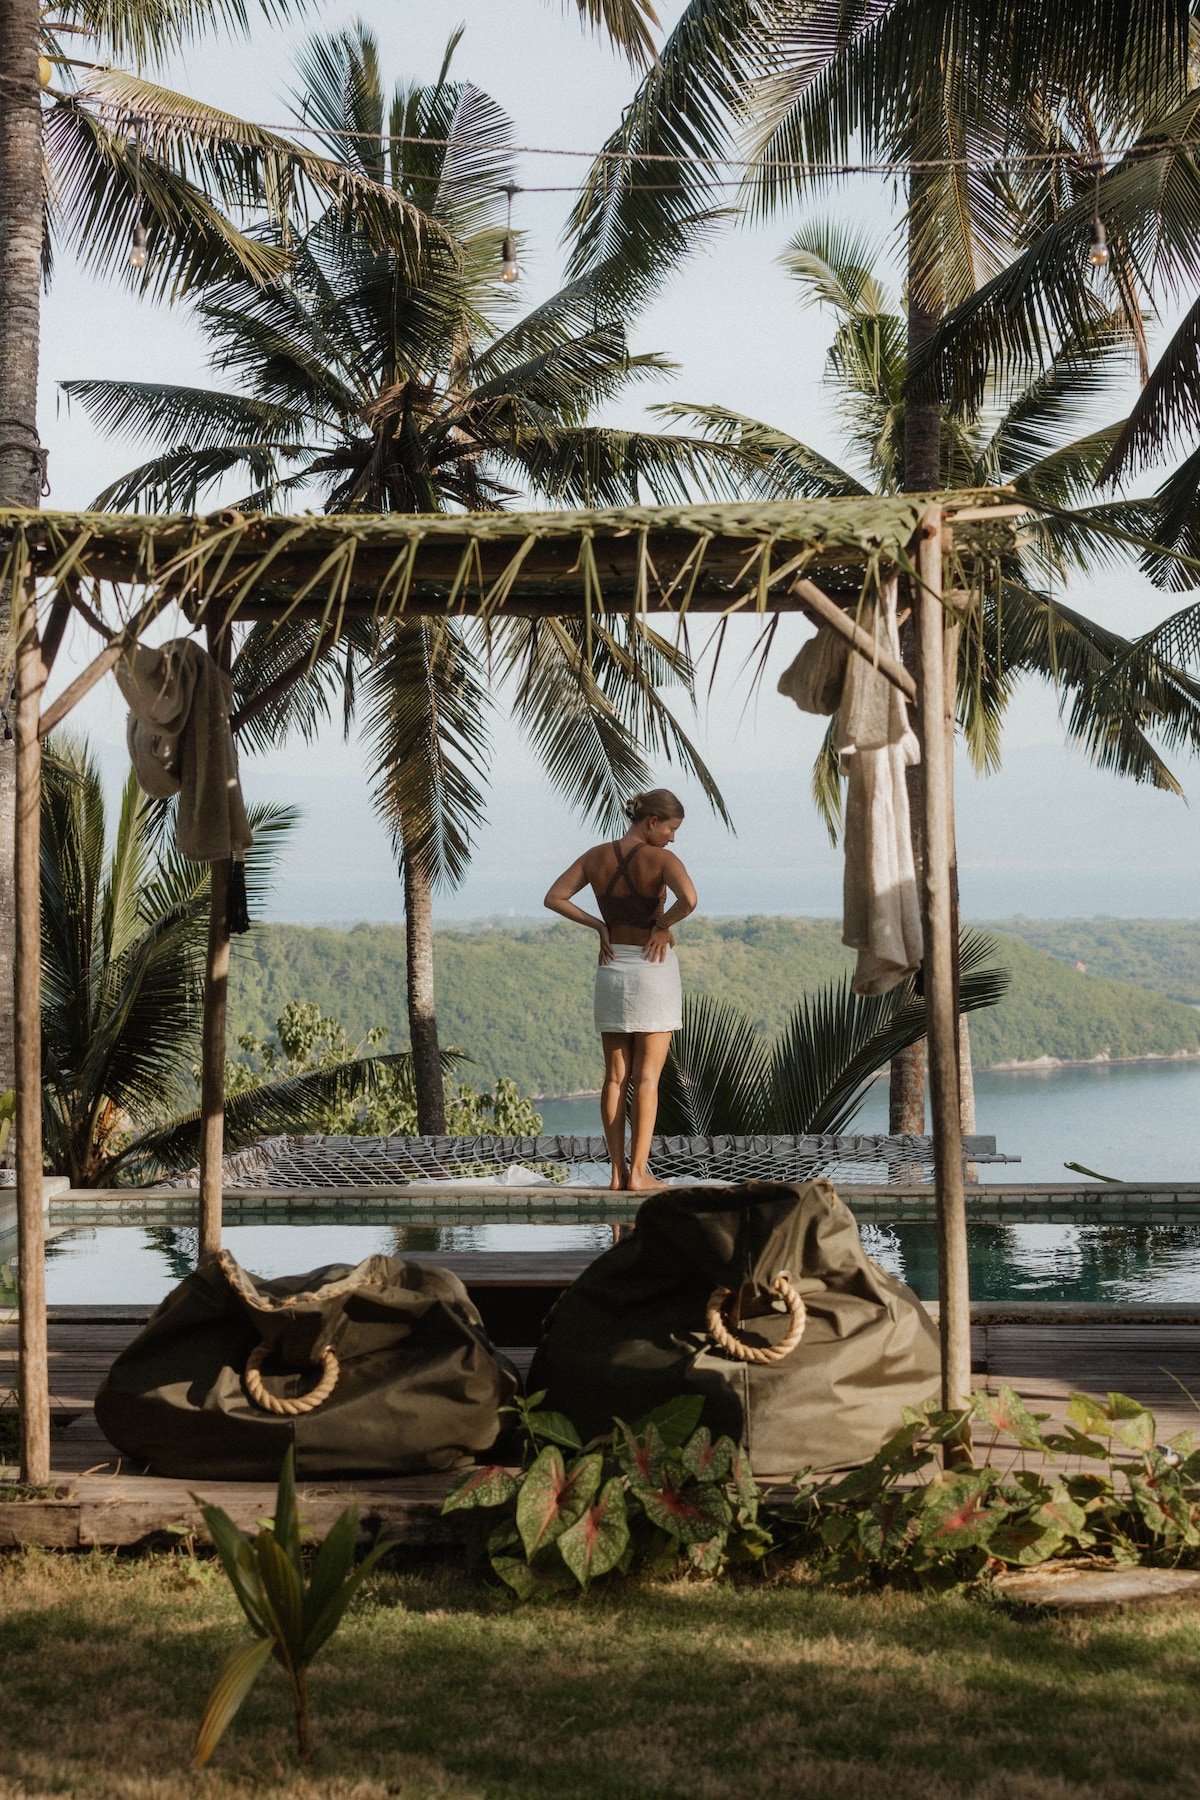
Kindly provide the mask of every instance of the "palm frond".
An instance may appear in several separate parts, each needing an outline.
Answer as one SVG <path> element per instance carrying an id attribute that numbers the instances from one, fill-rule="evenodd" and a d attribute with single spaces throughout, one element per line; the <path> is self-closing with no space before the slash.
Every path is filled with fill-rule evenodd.
<path id="1" fill-rule="evenodd" d="M 572 246 L 568 270 L 571 280 L 590 274 L 598 294 L 626 315 L 647 301 L 661 281 L 731 213 L 724 203 L 719 170 L 710 160 L 730 153 L 746 81 L 760 70 L 771 45 L 769 18 L 783 9 L 771 0 L 690 0 L 650 71 L 590 170 L 569 224 Z"/>
<path id="2" fill-rule="evenodd" d="M 682 1027 L 673 1036 L 659 1088 L 658 1129 L 664 1133 L 690 1136 L 753 1135 L 766 1129 L 770 1085 L 770 1062 L 766 1041 L 742 1008 L 712 996 L 687 994 L 684 998 Z"/>
<path id="3" fill-rule="evenodd" d="M 226 1096 L 224 1138 L 228 1151 L 246 1147 L 265 1137 L 313 1128 L 332 1107 L 371 1098 L 386 1077 L 411 1070 L 411 1052 L 405 1051 L 385 1055 L 354 1059 Z M 199 1110 L 194 1110 L 159 1129 L 138 1135 L 110 1164 L 109 1175 L 119 1168 L 135 1172 L 141 1179 L 194 1167 L 199 1153 L 201 1126 Z M 443 1067 L 450 1068 L 460 1059 L 453 1051 L 442 1055 Z"/>
<path id="4" fill-rule="evenodd" d="M 1114 482 L 1158 459 L 1179 443 L 1194 440 L 1200 428 L 1200 299 L 1186 313 L 1154 365 L 1097 479 L 1101 483 Z"/>
<path id="5" fill-rule="evenodd" d="M 885 996 L 855 996 L 848 973 L 839 982 L 829 983 L 801 1001 L 772 1050 L 768 1129 L 784 1133 L 843 1131 L 859 1111 L 874 1077 L 898 1052 L 926 1036 L 926 1009 L 909 982 Z M 962 938 L 959 1006 L 964 1013 L 995 1005 L 1003 998 L 1011 979 L 1007 971 L 992 964 L 997 946 L 981 934 L 967 931 Z"/>
<path id="6" fill-rule="evenodd" d="M 782 430 L 722 406 L 677 402 L 656 404 L 650 409 L 655 415 L 695 425 L 706 439 L 723 445 L 745 459 L 745 477 L 757 490 L 769 496 L 818 498 L 867 494 L 870 490 L 852 474 L 831 459 Z"/>
<path id="7" fill-rule="evenodd" d="M 450 621 L 399 621 L 388 627 L 384 642 L 363 683 L 364 733 L 371 751 L 373 800 L 391 835 L 396 854 L 435 885 L 457 885 L 467 874 L 473 835 L 482 821 L 485 804 L 484 786 L 490 755 L 487 725 L 491 704 L 487 687 L 462 635 Z"/>

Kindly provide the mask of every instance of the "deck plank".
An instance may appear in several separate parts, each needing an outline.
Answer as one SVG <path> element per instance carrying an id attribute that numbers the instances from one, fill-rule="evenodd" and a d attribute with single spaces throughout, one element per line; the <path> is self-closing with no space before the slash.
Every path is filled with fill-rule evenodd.
<path id="1" fill-rule="evenodd" d="M 244 1526 L 271 1510 L 272 1484 L 177 1482 L 131 1472 L 105 1440 L 90 1409 L 96 1391 L 113 1358 L 136 1333 L 150 1308 L 53 1309 L 49 1326 L 53 1418 L 52 1457 L 59 1498 L 44 1502 L 0 1503 L 0 1546 L 29 1543 L 68 1547 L 133 1545 L 159 1533 L 201 1533 L 202 1525 L 190 1492 L 221 1505 Z M 975 1380 L 992 1392 L 1008 1382 L 1038 1411 L 1061 1423 L 1071 1392 L 1120 1390 L 1154 1409 L 1163 1439 L 1185 1429 L 1200 1430 L 1200 1410 L 1182 1389 L 1200 1397 L 1200 1309 L 1126 1309 L 1005 1308 L 977 1306 L 971 1332 Z M 304 1517 L 318 1538 L 353 1496 L 367 1531 L 385 1530 L 398 1541 L 437 1543 L 446 1537 L 440 1507 L 450 1476 L 422 1476 L 391 1481 L 304 1484 Z M 560 1285 L 585 1258 L 550 1253 L 500 1259 L 470 1252 L 472 1264 L 488 1259 L 490 1276 L 509 1284 L 533 1277 L 532 1285 Z M 0 1323 L 0 1395 L 15 1384 L 17 1327 L 10 1318 Z M 533 1353 L 528 1347 L 505 1351 L 524 1372 Z"/>

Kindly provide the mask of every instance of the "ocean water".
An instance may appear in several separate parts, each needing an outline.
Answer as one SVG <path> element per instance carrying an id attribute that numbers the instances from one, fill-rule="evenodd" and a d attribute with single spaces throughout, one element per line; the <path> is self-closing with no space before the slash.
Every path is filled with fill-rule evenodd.
<path id="1" fill-rule="evenodd" d="M 1200 1181 L 1200 1060 L 981 1072 L 976 1077 L 977 1132 L 995 1136 L 998 1151 L 1021 1156 L 1020 1164 L 980 1169 L 983 1181 L 1056 1182 L 1076 1179 L 1065 1163 L 1077 1162 L 1098 1173 L 1126 1182 Z M 540 1103 L 547 1132 L 599 1133 L 598 1100 L 586 1097 Z M 870 1091 L 861 1113 L 848 1129 L 852 1132 L 887 1132 L 887 1085 L 881 1080 Z"/>

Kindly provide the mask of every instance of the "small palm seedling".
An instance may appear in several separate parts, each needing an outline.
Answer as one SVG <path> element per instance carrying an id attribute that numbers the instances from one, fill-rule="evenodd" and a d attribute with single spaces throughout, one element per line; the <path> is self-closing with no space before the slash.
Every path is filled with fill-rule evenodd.
<path id="1" fill-rule="evenodd" d="M 346 1508 L 326 1536 L 306 1584 L 295 1495 L 294 1451 L 289 1447 L 279 1479 L 274 1520 L 251 1537 L 239 1529 L 221 1508 L 201 1505 L 202 1515 L 229 1580 L 254 1634 L 254 1641 L 232 1652 L 211 1691 L 197 1735 L 194 1767 L 206 1764 L 271 1655 L 282 1665 L 291 1686 L 300 1761 L 311 1760 L 311 1733 L 307 1681 L 310 1662 L 338 1628 L 353 1597 L 386 1548 L 378 1543 L 356 1567 L 354 1561 L 358 1527 L 357 1507 Z"/>

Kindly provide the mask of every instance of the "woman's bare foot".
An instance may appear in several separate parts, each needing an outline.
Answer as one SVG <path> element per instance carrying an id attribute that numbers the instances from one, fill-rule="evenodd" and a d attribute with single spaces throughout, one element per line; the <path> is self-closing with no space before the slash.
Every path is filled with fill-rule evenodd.
<path id="1" fill-rule="evenodd" d="M 665 1191 L 666 1184 L 657 1180 L 647 1172 L 639 1173 L 631 1172 L 628 1178 L 626 1191 L 635 1192 L 652 1192 Z"/>
<path id="2" fill-rule="evenodd" d="M 609 1185 L 609 1191 L 620 1192 L 627 1191 L 628 1177 L 626 1170 L 614 1167 Z"/>

